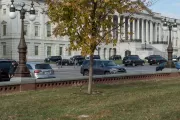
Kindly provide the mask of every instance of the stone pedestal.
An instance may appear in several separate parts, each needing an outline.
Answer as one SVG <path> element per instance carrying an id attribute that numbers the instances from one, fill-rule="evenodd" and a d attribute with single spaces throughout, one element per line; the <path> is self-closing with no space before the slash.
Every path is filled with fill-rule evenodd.
<path id="1" fill-rule="evenodd" d="M 20 85 L 20 91 L 34 90 L 36 89 L 36 79 L 31 77 L 14 77 L 9 80 L 11 81 L 18 82 Z"/>

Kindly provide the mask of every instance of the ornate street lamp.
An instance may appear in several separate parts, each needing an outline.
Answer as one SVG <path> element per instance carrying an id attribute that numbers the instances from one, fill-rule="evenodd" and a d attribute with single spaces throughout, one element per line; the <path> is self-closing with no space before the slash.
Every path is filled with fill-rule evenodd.
<path id="1" fill-rule="evenodd" d="M 165 19 L 163 25 L 163 29 L 166 31 L 168 31 L 169 28 L 169 44 L 167 49 L 168 55 L 168 59 L 167 66 L 165 67 L 170 68 L 174 68 L 175 66 L 173 61 L 172 60 L 173 46 L 172 48 L 171 34 L 172 31 L 176 32 L 177 30 L 177 25 L 176 20 L 175 18 L 174 22 L 167 21 L 165 17 Z"/>
<path id="2" fill-rule="evenodd" d="M 14 0 L 11 0 L 10 10 L 9 17 L 12 19 L 16 18 L 16 13 L 14 12 L 18 11 L 20 12 L 21 26 L 21 36 L 20 41 L 18 46 L 19 60 L 19 64 L 15 72 L 15 77 L 29 77 L 31 76 L 29 71 L 26 65 L 26 61 L 27 47 L 24 36 L 24 23 L 25 15 L 27 12 L 30 13 L 29 18 L 31 21 L 35 20 L 36 17 L 35 14 L 34 4 L 33 1 L 32 1 L 30 10 L 28 12 L 25 8 L 24 10 L 25 3 L 23 1 L 21 4 L 21 9 L 19 10 L 15 8 L 14 4 Z"/>

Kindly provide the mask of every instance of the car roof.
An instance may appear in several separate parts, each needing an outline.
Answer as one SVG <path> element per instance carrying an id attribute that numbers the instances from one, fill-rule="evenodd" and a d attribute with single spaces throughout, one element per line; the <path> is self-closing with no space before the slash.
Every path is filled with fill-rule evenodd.
<path id="1" fill-rule="evenodd" d="M 0 59 L 0 61 L 14 61 L 16 60 L 8 59 Z"/>
<path id="2" fill-rule="evenodd" d="M 93 61 L 113 61 L 111 60 L 107 60 L 97 59 L 93 59 Z M 89 59 L 85 61 L 91 61 Z"/>
<path id="3" fill-rule="evenodd" d="M 49 63 L 37 62 L 26 62 L 26 64 L 32 64 L 30 65 L 41 64 L 47 64 Z"/>

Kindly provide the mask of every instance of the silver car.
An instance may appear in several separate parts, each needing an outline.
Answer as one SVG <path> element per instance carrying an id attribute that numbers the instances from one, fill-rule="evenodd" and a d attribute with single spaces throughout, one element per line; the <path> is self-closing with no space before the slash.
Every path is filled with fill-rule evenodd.
<path id="1" fill-rule="evenodd" d="M 55 78 L 54 71 L 49 64 L 43 63 L 29 62 L 26 63 L 26 64 L 30 72 L 31 76 L 37 79 L 44 78 Z"/>

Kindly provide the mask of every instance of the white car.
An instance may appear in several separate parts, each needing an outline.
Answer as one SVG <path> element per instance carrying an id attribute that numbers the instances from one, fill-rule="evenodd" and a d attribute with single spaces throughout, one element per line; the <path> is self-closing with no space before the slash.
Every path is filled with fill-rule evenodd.
<path id="1" fill-rule="evenodd" d="M 46 78 L 55 78 L 54 71 L 49 64 L 45 63 L 41 63 L 31 62 L 27 62 L 26 64 L 30 72 L 31 76 L 37 79 Z"/>
<path id="2" fill-rule="evenodd" d="M 172 60 L 173 62 L 177 62 L 178 60 L 177 56 L 175 55 L 173 55 L 173 59 Z"/>

